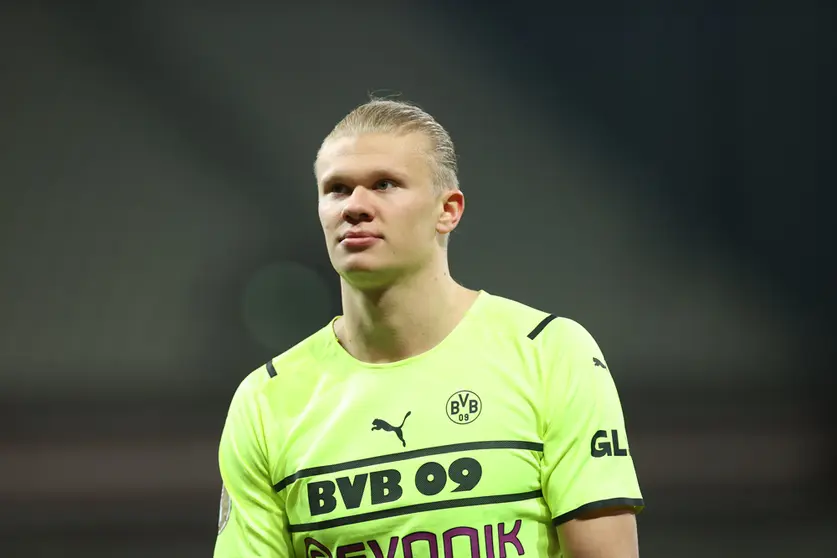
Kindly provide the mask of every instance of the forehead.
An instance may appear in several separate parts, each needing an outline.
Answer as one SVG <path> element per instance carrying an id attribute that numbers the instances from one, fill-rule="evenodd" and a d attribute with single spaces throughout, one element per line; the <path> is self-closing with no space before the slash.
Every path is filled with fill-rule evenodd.
<path id="1" fill-rule="evenodd" d="M 430 150 L 430 143 L 427 137 L 419 133 L 407 134 L 368 134 L 347 136 L 327 140 L 322 146 L 316 164 L 316 173 L 318 182 L 326 182 L 336 175 L 362 178 L 361 175 L 388 171 L 417 178 L 429 172 L 428 157 Z"/>

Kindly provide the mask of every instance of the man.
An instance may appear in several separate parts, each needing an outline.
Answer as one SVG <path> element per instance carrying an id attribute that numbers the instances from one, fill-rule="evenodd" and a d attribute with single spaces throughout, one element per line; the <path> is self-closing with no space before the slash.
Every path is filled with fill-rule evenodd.
<path id="1" fill-rule="evenodd" d="M 582 558 L 638 557 L 635 513 L 644 506 L 628 446 L 619 398 L 605 360 L 592 337 L 579 324 L 485 292 L 467 289 L 450 278 L 446 241 L 463 216 L 464 196 L 458 185 L 454 147 L 447 132 L 430 115 L 413 105 L 389 100 L 373 100 L 351 111 L 324 140 L 315 162 L 320 218 L 331 263 L 340 276 L 343 313 L 318 332 L 251 373 L 235 392 L 220 443 L 219 462 L 224 488 L 215 557 L 395 558 L 528 556 Z"/>

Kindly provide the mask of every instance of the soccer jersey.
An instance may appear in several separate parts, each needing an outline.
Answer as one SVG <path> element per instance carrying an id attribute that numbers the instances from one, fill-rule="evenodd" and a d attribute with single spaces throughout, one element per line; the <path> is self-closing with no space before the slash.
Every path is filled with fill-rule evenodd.
<path id="1" fill-rule="evenodd" d="M 219 461 L 224 490 L 215 557 L 241 557 L 372 558 L 560 556 L 556 526 L 596 507 L 626 506 L 641 510 L 643 502 L 630 452 L 619 398 L 606 361 L 592 336 L 579 324 L 482 291 L 461 322 L 439 345 L 424 353 L 394 363 L 372 364 L 357 361 L 338 343 L 331 324 L 251 373 L 240 385 L 233 398 L 220 442 Z"/>

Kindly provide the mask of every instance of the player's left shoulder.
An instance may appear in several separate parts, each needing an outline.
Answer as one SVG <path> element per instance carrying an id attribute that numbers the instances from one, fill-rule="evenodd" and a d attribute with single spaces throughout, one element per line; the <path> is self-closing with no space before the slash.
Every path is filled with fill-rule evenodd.
<path id="1" fill-rule="evenodd" d="M 557 355 L 575 351 L 589 352 L 603 363 L 603 357 L 595 339 L 588 329 L 573 318 L 544 310 L 516 300 L 495 295 L 490 295 L 487 311 L 491 325 L 506 334 L 525 341 L 535 352 Z"/>
<path id="2" fill-rule="evenodd" d="M 489 293 L 484 293 L 485 301 L 483 308 L 483 321 L 495 331 L 515 337 L 524 337 L 533 330 L 545 319 L 550 315 L 549 313 L 517 300 Z"/>
<path id="3" fill-rule="evenodd" d="M 544 345 L 554 346 L 569 346 L 588 345 L 595 342 L 593 336 L 587 328 L 573 318 L 550 314 L 541 321 L 530 336 L 534 340 L 537 338 L 541 339 Z"/>
<path id="4" fill-rule="evenodd" d="M 573 319 L 548 311 L 536 307 L 517 300 L 492 294 L 487 295 L 486 314 L 492 325 L 507 330 L 515 336 L 522 335 L 532 341 L 540 341 L 545 340 L 554 341 L 564 338 L 575 338 L 590 336 L 586 329 Z"/>

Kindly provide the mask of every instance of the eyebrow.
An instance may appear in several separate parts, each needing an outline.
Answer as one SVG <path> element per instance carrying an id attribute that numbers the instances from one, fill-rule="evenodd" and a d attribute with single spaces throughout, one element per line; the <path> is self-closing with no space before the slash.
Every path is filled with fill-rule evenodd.
<path id="1" fill-rule="evenodd" d="M 406 174 L 393 169 L 383 169 L 381 168 L 365 173 L 361 181 L 371 180 L 379 180 L 385 178 L 390 178 L 399 182 L 406 182 Z M 322 185 L 326 185 L 338 183 L 348 184 L 358 181 L 357 177 L 352 178 L 347 174 L 336 173 L 331 175 L 327 175 L 321 182 Z"/>

